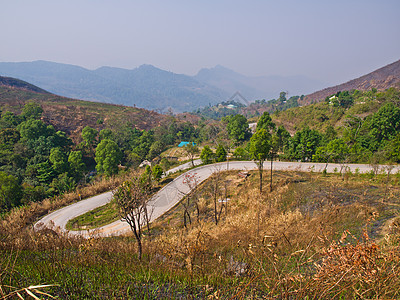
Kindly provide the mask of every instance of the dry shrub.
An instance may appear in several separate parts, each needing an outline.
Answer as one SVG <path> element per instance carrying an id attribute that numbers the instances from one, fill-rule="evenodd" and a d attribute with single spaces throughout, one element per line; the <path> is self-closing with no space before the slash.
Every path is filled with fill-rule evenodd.
<path id="1" fill-rule="evenodd" d="M 375 243 L 370 240 L 366 232 L 363 233 L 362 241 L 359 241 L 347 231 L 343 235 L 339 242 L 333 241 L 330 245 L 321 252 L 322 257 L 321 261 L 315 264 L 316 268 L 316 273 L 303 292 L 308 294 L 312 293 L 315 297 L 322 298 L 336 298 L 341 295 L 364 299 L 377 298 L 381 299 L 394 298 L 398 298 L 400 294 L 400 284 L 398 279 L 400 275 L 399 265 L 400 259 L 399 248 L 388 248 L 380 247 Z M 345 240 L 349 237 L 354 243 L 345 243 Z"/>
<path id="2" fill-rule="evenodd" d="M 152 247 L 153 262 L 160 262 L 172 269 L 186 269 L 190 274 L 197 273 L 204 274 L 205 264 L 208 253 L 208 250 L 212 242 L 212 237 L 208 234 L 209 228 L 206 224 L 200 223 L 188 230 L 180 229 L 171 230 L 168 234 L 164 234 L 151 243 Z"/>

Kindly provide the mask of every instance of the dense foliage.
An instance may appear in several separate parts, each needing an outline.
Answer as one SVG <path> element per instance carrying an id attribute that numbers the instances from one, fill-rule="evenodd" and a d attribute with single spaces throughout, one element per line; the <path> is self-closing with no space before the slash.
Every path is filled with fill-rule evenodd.
<path id="1" fill-rule="evenodd" d="M 88 183 L 96 173 L 111 176 L 119 172 L 121 165 L 125 167 L 138 166 L 140 162 L 146 159 L 152 160 L 160 155 L 168 146 L 173 145 L 182 140 L 199 140 L 200 130 L 190 123 L 178 121 L 172 117 L 161 126 L 148 131 L 136 129 L 133 124 L 127 123 L 111 126 L 100 131 L 88 126 L 84 127 L 77 142 L 68 137 L 65 132 L 55 130 L 52 125 L 47 125 L 42 119 L 43 110 L 36 102 L 28 102 L 23 108 L 20 115 L 5 109 L 1 114 L 0 123 L 0 212 L 7 211 L 13 207 L 73 190 L 77 185 Z"/>

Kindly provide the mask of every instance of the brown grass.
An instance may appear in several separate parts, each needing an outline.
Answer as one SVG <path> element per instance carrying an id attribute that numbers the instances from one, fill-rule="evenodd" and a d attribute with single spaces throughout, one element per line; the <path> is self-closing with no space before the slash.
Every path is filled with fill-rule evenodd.
<path id="1" fill-rule="evenodd" d="M 199 191 L 201 214 L 199 221 L 192 206 L 192 225 L 184 229 L 180 205 L 153 225 L 157 228 L 150 237 L 146 234 L 143 247 L 144 259 L 139 265 L 135 258 L 136 246 L 131 237 L 102 239 L 94 237 L 90 239 L 70 238 L 56 231 L 32 232 L 30 221 L 54 204 L 46 201 L 29 209 L 14 211 L 1 222 L 0 250 L 9 250 L 51 251 L 49 261 L 55 263 L 60 260 L 60 249 L 74 249 L 73 262 L 89 266 L 101 261 L 105 264 L 118 264 L 118 259 L 125 255 L 133 258 L 123 264 L 139 273 L 141 269 L 160 272 L 172 280 L 185 278 L 212 299 L 219 297 L 236 299 L 261 298 L 297 299 L 306 297 L 310 299 L 355 298 L 365 299 L 376 298 L 398 298 L 400 287 L 399 251 L 400 233 L 398 203 L 400 193 L 398 185 L 390 185 L 388 197 L 382 199 L 386 184 L 371 182 L 350 176 L 346 182 L 335 176 L 324 177 L 314 174 L 275 172 L 273 193 L 258 194 L 258 177 L 254 173 L 246 180 L 239 178 L 234 171 L 227 173 L 229 202 L 227 212 L 223 211 L 220 223 L 216 226 L 212 218 L 212 201 L 208 192 L 208 181 L 202 184 Z M 232 261 L 246 264 L 245 272 L 238 277 L 229 269 Z M 118 182 L 110 182 L 91 189 L 96 190 Z M 75 201 L 72 194 L 68 200 L 59 201 L 64 204 Z"/>

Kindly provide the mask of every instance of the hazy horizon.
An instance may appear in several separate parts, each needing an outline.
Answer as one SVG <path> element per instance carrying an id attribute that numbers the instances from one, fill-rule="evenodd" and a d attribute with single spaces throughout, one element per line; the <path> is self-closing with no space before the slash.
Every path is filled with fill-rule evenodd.
<path id="1" fill-rule="evenodd" d="M 368 73 L 400 59 L 400 20 L 397 15 L 400 10 L 400 2 L 395 0 L 374 1 L 370 0 L 337 1 L 333 2 L 312 0 L 300 1 L 230 1 L 224 0 L 216 1 L 150 0 L 145 2 L 122 0 L 113 1 L 97 0 L 78 1 L 17 0 L 3 4 L 0 13 L 0 26 L 7 29 L 1 32 L 0 62 L 18 62 L 43 60 L 80 66 L 92 70 L 105 66 L 133 69 L 143 64 L 151 64 L 158 68 L 180 74 L 195 75 L 201 68 L 210 68 L 220 65 L 246 76 L 266 76 L 270 75 L 289 76 L 302 75 L 332 85 L 342 83 Z"/>

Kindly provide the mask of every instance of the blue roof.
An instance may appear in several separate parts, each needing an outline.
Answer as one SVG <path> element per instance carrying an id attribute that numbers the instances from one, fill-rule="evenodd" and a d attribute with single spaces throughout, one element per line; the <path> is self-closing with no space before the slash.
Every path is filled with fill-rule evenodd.
<path id="1" fill-rule="evenodd" d="M 191 142 L 187 142 L 183 141 L 179 143 L 181 144 L 178 145 L 178 147 L 182 147 L 185 146 Z M 196 143 L 192 142 L 191 141 L 192 145 L 196 145 Z"/>

